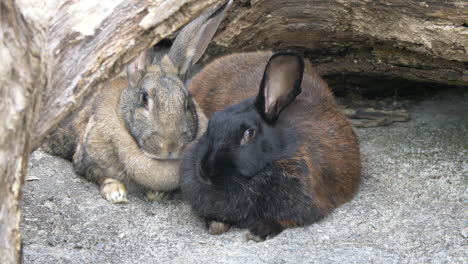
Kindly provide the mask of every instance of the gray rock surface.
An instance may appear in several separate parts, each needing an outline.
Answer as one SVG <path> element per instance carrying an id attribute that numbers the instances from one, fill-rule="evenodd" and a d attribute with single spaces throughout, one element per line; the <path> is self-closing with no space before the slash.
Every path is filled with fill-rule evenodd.
<path id="1" fill-rule="evenodd" d="M 70 163 L 62 159 L 37 151 L 31 156 L 28 176 L 30 180 L 24 189 L 23 209 L 21 226 L 23 241 L 24 263 L 273 263 L 468 263 L 467 229 L 468 225 L 467 189 L 468 161 L 468 94 L 440 97 L 416 103 L 412 111 L 412 121 L 405 123 L 398 123 L 388 127 L 357 129 L 361 142 L 364 171 L 360 191 L 353 201 L 336 210 L 322 221 L 311 226 L 286 230 L 275 238 L 262 243 L 245 242 L 245 230 L 233 229 L 223 235 L 212 236 L 207 233 L 201 220 L 194 215 L 189 206 L 176 195 L 173 199 L 161 202 L 149 202 L 139 193 L 130 194 L 130 204 L 112 205 L 100 197 L 97 186 L 81 178 L 74 173 Z"/>

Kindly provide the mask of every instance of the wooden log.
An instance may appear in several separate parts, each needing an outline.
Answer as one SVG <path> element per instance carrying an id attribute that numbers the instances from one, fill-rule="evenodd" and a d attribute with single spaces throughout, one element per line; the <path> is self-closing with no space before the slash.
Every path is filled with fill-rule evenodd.
<path id="1" fill-rule="evenodd" d="M 214 40 L 216 44 L 208 51 L 212 56 L 239 51 L 294 48 L 300 50 L 315 63 L 319 72 L 324 76 L 344 75 L 377 76 L 410 80 L 420 82 L 430 82 L 451 85 L 468 86 L 468 1 L 410 0 L 389 0 L 385 1 L 373 0 L 242 0 L 235 2 L 228 16 Z"/>
<path id="2" fill-rule="evenodd" d="M 198 15 L 207 8 L 223 1 L 217 0 L 151 0 L 147 1 L 129 0 L 103 1 L 21 0 L 3 0 L 0 4 L 0 174 L 0 263 L 18 263 L 20 259 L 19 221 L 20 216 L 18 207 L 29 153 L 38 145 L 52 127 L 59 122 L 75 108 L 86 95 L 91 95 L 98 90 L 103 83 L 122 70 L 123 66 L 143 50 L 153 45 Z"/>

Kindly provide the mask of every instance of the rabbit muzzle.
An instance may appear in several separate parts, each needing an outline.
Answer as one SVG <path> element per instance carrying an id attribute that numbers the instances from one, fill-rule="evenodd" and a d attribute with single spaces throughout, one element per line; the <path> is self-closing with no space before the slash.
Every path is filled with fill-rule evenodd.
<path id="1" fill-rule="evenodd" d="M 142 144 L 140 144 L 140 148 L 145 155 L 153 159 L 162 160 L 177 160 L 181 159 L 183 151 L 186 145 L 176 141 L 176 140 L 169 141 L 159 140 L 143 140 Z"/>
<path id="2" fill-rule="evenodd" d="M 202 159 L 199 173 L 201 182 L 211 185 L 212 184 L 222 184 L 232 176 L 232 175 L 237 173 L 236 167 L 233 163 L 232 157 L 230 151 L 227 149 L 221 149 L 217 150 L 213 150 L 210 152 L 206 153 Z"/>

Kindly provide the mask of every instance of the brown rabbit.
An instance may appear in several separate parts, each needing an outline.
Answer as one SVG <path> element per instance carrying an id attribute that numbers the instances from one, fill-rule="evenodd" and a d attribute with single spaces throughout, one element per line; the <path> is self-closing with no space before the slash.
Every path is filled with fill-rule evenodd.
<path id="1" fill-rule="evenodd" d="M 358 140 L 352 128 L 338 107 L 331 91 L 309 63 L 304 61 L 299 54 L 287 51 L 274 54 L 270 52 L 259 52 L 235 54 L 215 60 L 192 79 L 189 89 L 204 112 L 210 118 L 207 130 L 194 146 L 185 153 L 181 166 L 181 188 L 184 196 L 191 204 L 195 211 L 208 221 L 210 234 L 218 234 L 227 230 L 230 225 L 249 229 L 248 239 L 259 241 L 275 236 L 285 228 L 310 224 L 326 216 L 335 208 L 352 199 L 358 188 L 361 170 L 360 154 Z"/>
<path id="2" fill-rule="evenodd" d="M 133 181 L 149 190 L 149 198 L 160 199 L 168 192 L 179 187 L 179 164 L 182 153 L 187 146 L 203 133 L 206 128 L 206 119 L 184 85 L 185 77 L 192 65 L 197 62 L 204 52 L 231 3 L 229 0 L 221 6 L 199 17 L 184 27 L 177 36 L 168 52 L 156 54 L 151 49 L 143 53 L 127 66 L 127 77 L 114 80 L 107 84 L 93 102 L 85 103 L 81 109 L 66 119 L 52 134 L 44 145 L 46 151 L 72 160 L 77 172 L 100 184 L 102 196 L 109 201 L 115 203 L 127 202 L 127 191 L 123 182 Z"/>

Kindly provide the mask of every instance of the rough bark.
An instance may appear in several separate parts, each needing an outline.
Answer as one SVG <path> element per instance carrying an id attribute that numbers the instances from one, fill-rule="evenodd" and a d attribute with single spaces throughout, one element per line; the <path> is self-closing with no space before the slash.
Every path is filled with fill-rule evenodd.
<path id="1" fill-rule="evenodd" d="M 452 85 L 468 85 L 468 1 L 412 0 L 389 0 L 385 1 L 373 0 L 242 0 L 235 2 L 223 27 L 214 40 L 217 45 L 208 51 L 213 55 L 236 51 L 293 48 L 301 50 L 314 61 L 321 74 L 328 76 L 348 74 L 354 75 L 381 76 L 387 78 L 398 78 L 416 81 L 440 83 Z"/>
<path id="2" fill-rule="evenodd" d="M 102 83 L 121 71 L 122 67 L 144 49 L 149 47 L 173 32 L 207 8 L 221 0 L 155 0 L 149 1 L 127 0 L 110 1 L 22 0 L 3 0 L 0 4 L 0 62 L 0 235 L 0 263 L 17 263 L 20 259 L 19 221 L 20 217 L 18 206 L 21 195 L 21 187 L 24 182 L 24 174 L 29 154 L 53 126 L 63 119 L 84 97 L 99 89 Z"/>
<path id="3" fill-rule="evenodd" d="M 31 32 L 13 1 L 3 1 L 0 6 L 1 35 L 0 42 L 1 63 L 0 68 L 0 198 L 0 263 L 13 263 L 18 260 L 21 246 L 19 238 L 19 216 L 18 208 L 22 184 L 24 183 L 24 173 L 30 147 L 28 138 L 30 137 L 33 106 L 36 102 L 37 91 L 35 85 L 39 74 L 35 72 L 33 59 L 29 51 L 32 43 Z"/>

